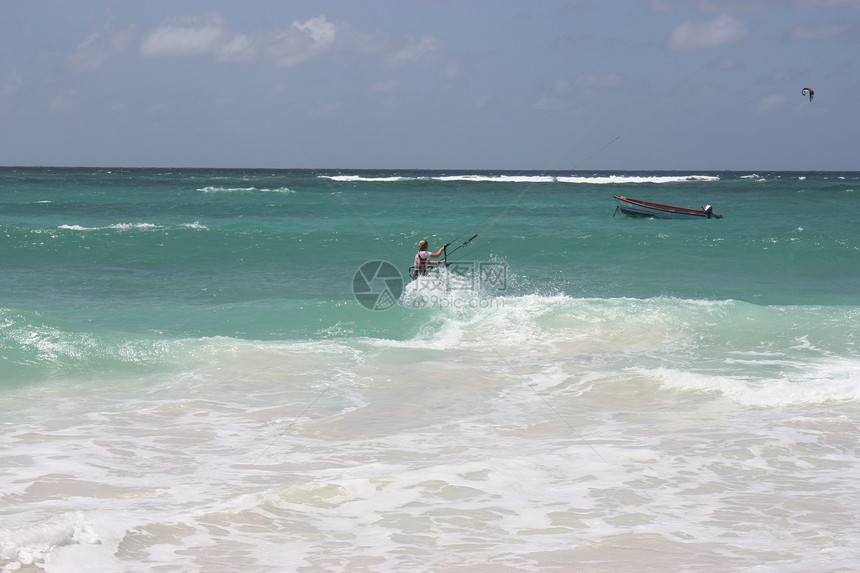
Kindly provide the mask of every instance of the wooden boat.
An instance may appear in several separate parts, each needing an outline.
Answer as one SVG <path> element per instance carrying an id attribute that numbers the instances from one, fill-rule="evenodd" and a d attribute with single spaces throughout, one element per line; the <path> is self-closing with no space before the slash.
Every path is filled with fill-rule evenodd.
<path id="1" fill-rule="evenodd" d="M 709 219 L 711 218 L 720 219 L 723 217 L 713 212 L 712 206 L 708 205 L 701 209 L 692 209 L 665 205 L 628 198 L 621 196 L 613 196 L 617 202 L 616 212 L 621 211 L 624 215 L 634 216 L 677 219 Z"/>

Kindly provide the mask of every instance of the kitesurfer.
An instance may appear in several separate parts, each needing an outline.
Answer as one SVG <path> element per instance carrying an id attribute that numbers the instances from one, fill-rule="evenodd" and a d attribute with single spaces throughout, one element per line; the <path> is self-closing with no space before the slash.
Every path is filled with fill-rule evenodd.
<path id="1" fill-rule="evenodd" d="M 434 266 L 439 264 L 443 261 L 431 261 L 430 259 L 439 258 L 446 250 L 447 244 L 434 253 L 429 251 L 429 243 L 425 240 L 419 241 L 419 250 L 415 257 L 413 266 L 410 270 L 413 279 L 419 276 L 425 275 L 428 273 L 430 266 Z"/>

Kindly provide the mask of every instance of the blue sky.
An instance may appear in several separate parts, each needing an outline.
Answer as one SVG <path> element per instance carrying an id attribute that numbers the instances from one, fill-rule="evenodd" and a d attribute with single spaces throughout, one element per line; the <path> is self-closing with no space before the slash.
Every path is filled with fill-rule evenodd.
<path id="1" fill-rule="evenodd" d="M 860 170 L 860 0 L 710 1 L 651 0 L 537 1 L 484 0 L 82 1 L 0 0 L 0 165 L 328 168 L 388 168 L 588 170 L 606 169 L 749 170 Z M 803 86 L 816 90 L 813 102 L 800 94 Z"/>

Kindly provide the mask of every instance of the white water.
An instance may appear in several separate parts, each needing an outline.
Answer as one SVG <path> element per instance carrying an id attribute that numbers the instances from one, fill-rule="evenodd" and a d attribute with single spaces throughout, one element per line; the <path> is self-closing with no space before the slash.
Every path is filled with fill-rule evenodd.
<path id="1" fill-rule="evenodd" d="M 458 175 L 443 175 L 428 177 L 339 175 L 321 175 L 320 178 L 328 179 L 341 182 L 397 182 L 407 180 L 427 179 L 446 182 L 462 181 L 469 182 L 526 183 L 552 183 L 556 182 L 590 184 L 631 184 L 650 183 L 661 184 L 694 181 L 720 181 L 719 176 L 699 175 L 677 175 L 643 176 L 621 175 L 593 176 L 562 176 L 540 175 L 499 175 L 462 174 Z"/>
<path id="2" fill-rule="evenodd" d="M 733 302 L 600 300 L 529 296 L 494 299 L 491 308 L 452 303 L 423 310 L 421 333 L 409 340 L 360 339 L 257 343 L 225 339 L 187 341 L 185 366 L 168 372 L 71 381 L 1 395 L 0 528 L 1 568 L 55 571 L 321 571 L 547 571 L 827 571 L 856 569 L 860 464 L 857 460 L 859 363 L 813 326 L 812 316 L 827 309 L 760 308 Z"/>

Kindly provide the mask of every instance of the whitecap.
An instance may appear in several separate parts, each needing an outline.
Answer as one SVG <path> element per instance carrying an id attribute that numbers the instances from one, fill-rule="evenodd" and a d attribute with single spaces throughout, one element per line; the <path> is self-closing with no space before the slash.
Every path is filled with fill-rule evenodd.
<path id="1" fill-rule="evenodd" d="M 4 571 L 13 571 L 25 566 L 42 566 L 49 555 L 59 547 L 78 543 L 95 544 L 100 542 L 98 535 L 80 512 L 73 512 L 54 517 L 35 525 L 24 526 L 13 529 L 0 529 L 0 563 Z"/>
<path id="2" fill-rule="evenodd" d="M 577 177 L 558 177 L 558 181 L 568 183 L 599 184 L 629 184 L 650 183 L 661 184 L 683 182 L 711 182 L 720 180 L 719 176 L 697 175 L 646 176 L 632 176 L 611 175 L 607 176 Z"/>
<path id="3" fill-rule="evenodd" d="M 207 186 L 196 190 L 207 193 L 218 192 L 230 192 L 253 191 L 257 189 L 254 187 L 243 187 L 241 188 L 223 187 Z"/>
<path id="4" fill-rule="evenodd" d="M 195 223 L 186 223 L 181 225 L 181 227 L 186 228 L 200 230 L 209 230 L 207 226 L 202 224 L 198 221 L 193 222 Z"/>
<path id="5" fill-rule="evenodd" d="M 404 180 L 405 178 L 400 176 L 378 177 L 370 177 L 355 175 L 338 175 L 336 176 L 320 175 L 319 178 L 324 179 L 328 179 L 340 182 L 354 182 L 358 181 L 369 182 L 395 182 Z M 423 178 L 414 178 L 418 180 Z"/>

